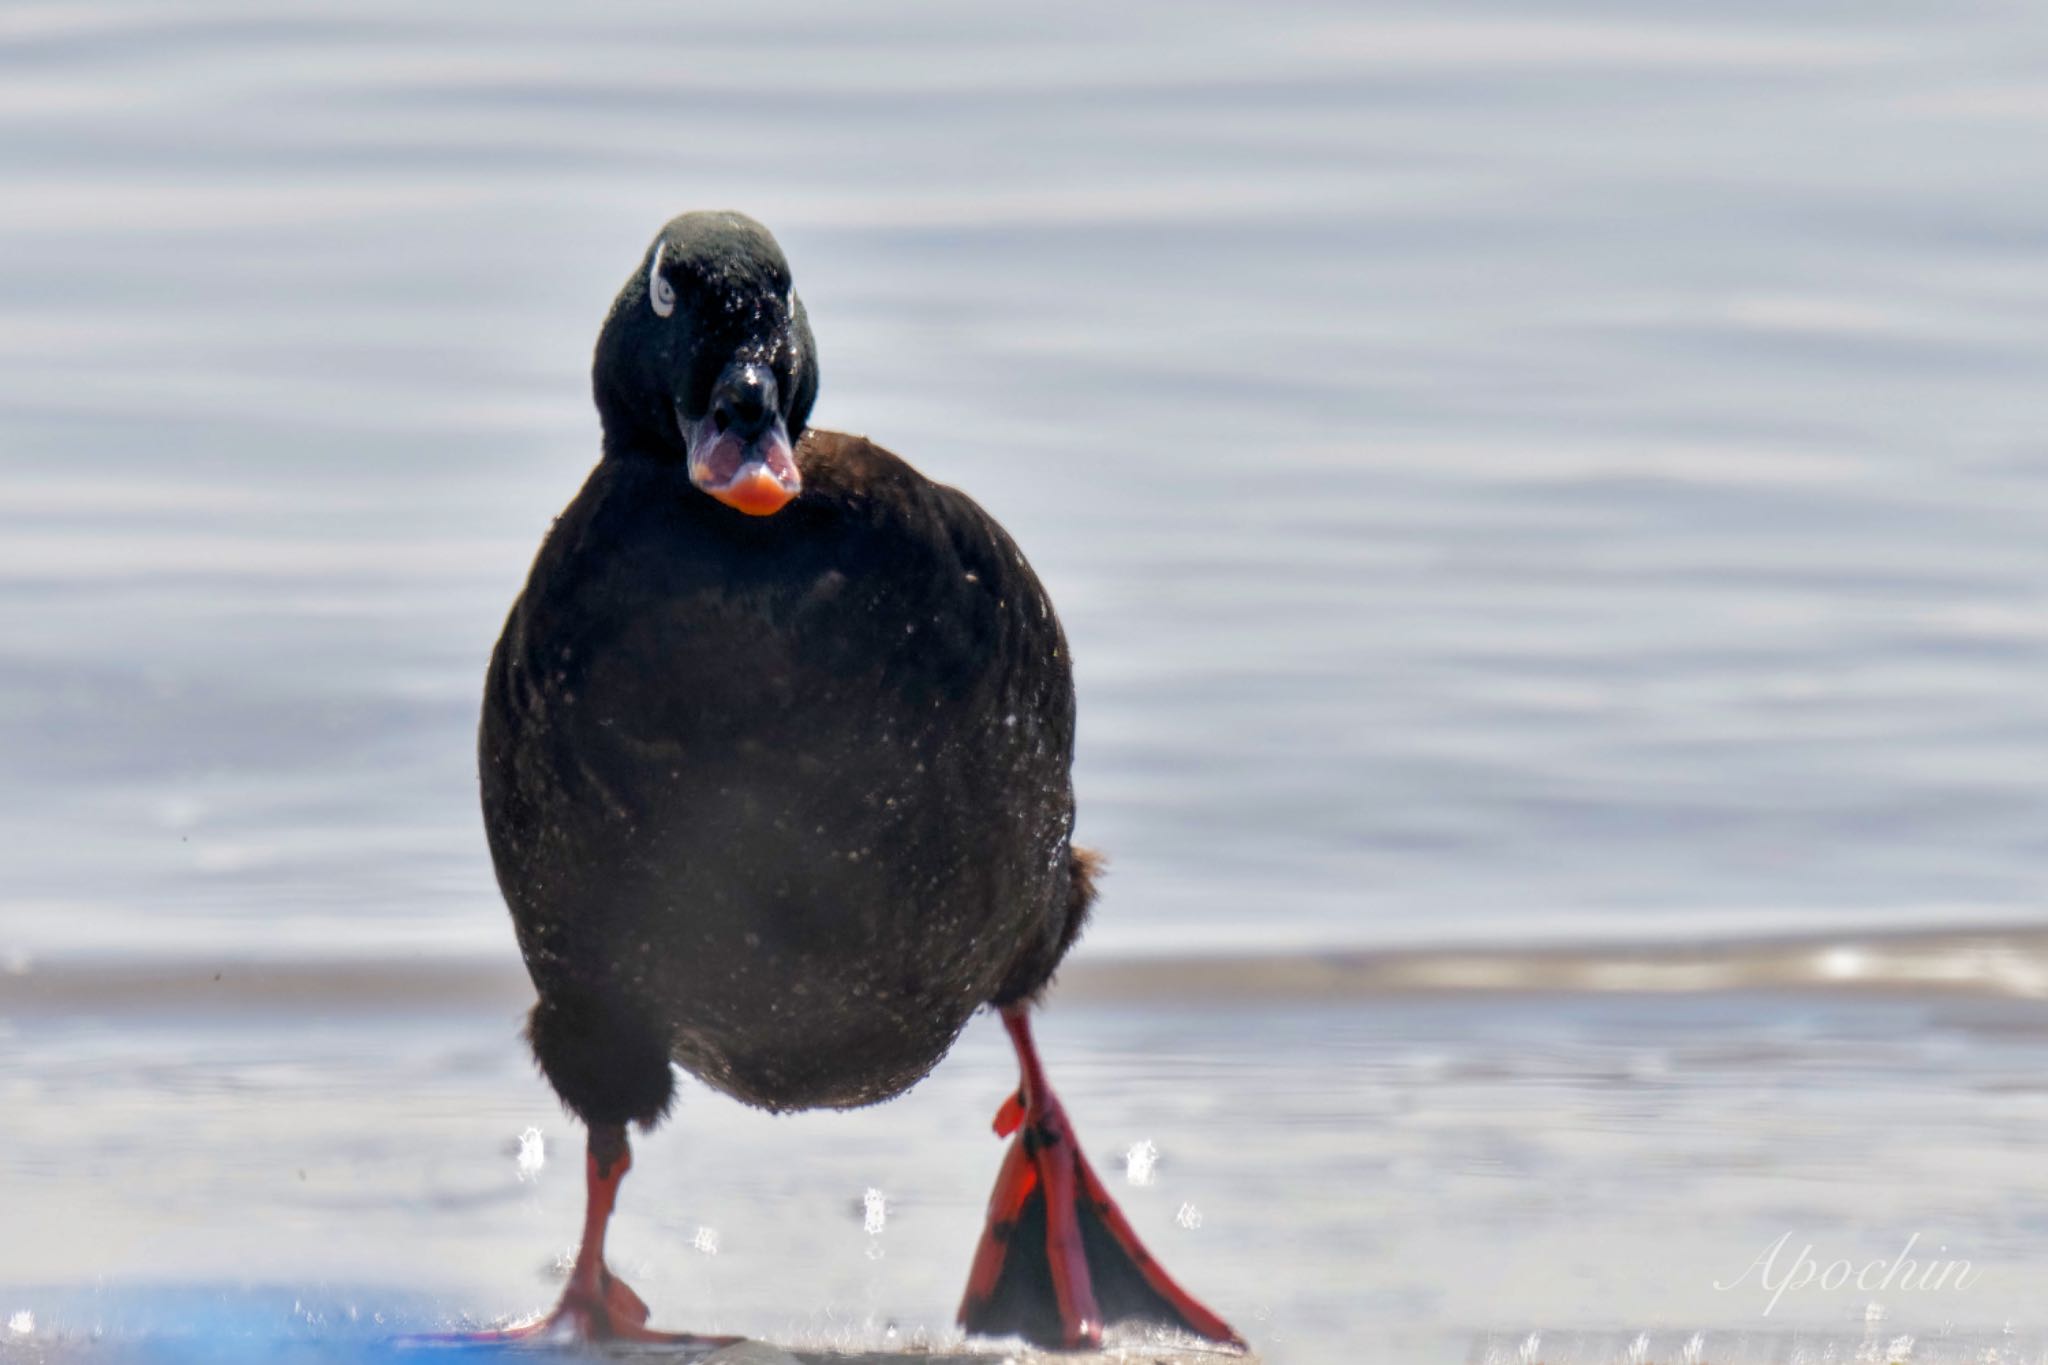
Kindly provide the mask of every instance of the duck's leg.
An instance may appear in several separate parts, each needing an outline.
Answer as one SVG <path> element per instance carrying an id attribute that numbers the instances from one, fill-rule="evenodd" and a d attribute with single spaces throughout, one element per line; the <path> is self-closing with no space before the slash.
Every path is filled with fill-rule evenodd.
<path id="1" fill-rule="evenodd" d="M 1132 1319 L 1176 1328 L 1238 1348 L 1245 1343 L 1223 1320 L 1180 1288 L 1148 1253 L 1079 1148 L 1079 1142 L 1047 1080 L 1033 1042 L 1026 1004 L 1001 1006 L 1000 1013 L 1020 1061 L 1021 1086 L 995 1116 L 998 1136 L 1016 1135 L 999 1176 L 957 1321 L 968 1331 L 987 1335 L 1020 1335 L 1040 1346 L 1073 1348 L 1099 1345 L 1104 1325 Z"/>
<path id="2" fill-rule="evenodd" d="M 619 1186 L 632 1163 L 624 1125 L 595 1125 L 590 1128 L 586 1163 L 587 1187 L 585 1222 L 577 1256 L 561 1300 L 552 1311 L 533 1320 L 490 1331 L 458 1335 L 455 1339 L 478 1342 L 507 1341 L 559 1336 L 592 1341 L 610 1340 L 718 1346 L 740 1341 L 740 1337 L 714 1337 L 660 1332 L 644 1327 L 650 1311 L 636 1293 L 608 1270 L 604 1258 L 605 1236 Z"/>

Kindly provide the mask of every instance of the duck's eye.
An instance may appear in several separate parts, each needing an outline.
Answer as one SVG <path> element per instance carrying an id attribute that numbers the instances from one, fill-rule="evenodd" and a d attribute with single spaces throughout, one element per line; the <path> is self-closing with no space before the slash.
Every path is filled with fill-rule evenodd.
<path id="1" fill-rule="evenodd" d="M 674 288 L 661 271 L 666 247 L 665 241 L 659 246 L 650 266 L 648 285 L 650 305 L 657 316 L 664 318 L 671 317 L 675 309 L 676 299 Z"/>

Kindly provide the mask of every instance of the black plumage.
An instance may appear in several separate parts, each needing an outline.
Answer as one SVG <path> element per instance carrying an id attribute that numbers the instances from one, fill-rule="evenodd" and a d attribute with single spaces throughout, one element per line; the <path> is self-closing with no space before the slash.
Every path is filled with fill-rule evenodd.
<path id="1" fill-rule="evenodd" d="M 692 488 L 681 463 L 658 451 L 610 450 L 548 537 L 491 662 L 481 738 L 483 800 L 493 855 L 540 998 L 529 1033 L 548 1080 L 588 1122 L 654 1121 L 668 1102 L 670 1056 L 720 1090 L 769 1109 L 869 1104 L 899 1093 L 935 1065 L 977 1006 L 1026 997 L 1043 985 L 1079 926 L 1087 884 L 1071 848 L 1074 697 L 1064 641 L 1045 592 L 1008 536 L 970 500 L 860 438 L 812 432 L 796 446 L 804 493 L 772 518 L 745 517 Z"/>
<path id="2" fill-rule="evenodd" d="M 765 229 L 739 214 L 688 214 L 666 225 L 614 303 L 597 344 L 593 384 L 604 431 L 603 457 L 546 538 L 490 662 L 478 745 L 483 807 L 496 872 L 538 995 L 527 1032 L 543 1073 L 590 1131 L 585 1238 L 560 1308 L 509 1337 L 569 1324 L 588 1335 L 650 1339 L 645 1305 L 604 1267 L 603 1234 L 630 1155 L 625 1125 L 656 1123 L 671 1104 L 673 1062 L 741 1101 L 774 1110 L 865 1105 L 897 1095 L 931 1070 L 981 1005 L 998 1006 L 1016 1042 L 1025 1080 L 1003 1121 L 1021 1133 L 1000 1182 L 961 1318 L 970 1327 L 1072 1344 L 1099 1339 L 1102 1309 L 1236 1338 L 1154 1266 L 1086 1164 L 1032 1050 L 1026 1011 L 1082 928 L 1092 897 L 1092 857 L 1072 846 L 1075 695 L 1065 641 L 1048 596 L 1008 534 L 974 502 L 861 437 L 805 430 L 818 382 L 814 343 L 782 253 Z"/>

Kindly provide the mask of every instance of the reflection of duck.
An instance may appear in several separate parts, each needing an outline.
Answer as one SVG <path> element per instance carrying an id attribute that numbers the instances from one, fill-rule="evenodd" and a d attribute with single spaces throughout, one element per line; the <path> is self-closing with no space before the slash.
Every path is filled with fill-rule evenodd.
<path id="1" fill-rule="evenodd" d="M 545 541 L 491 661 L 479 741 L 483 802 L 495 865 L 538 996 L 528 1033 L 543 1073 L 589 1129 L 589 1210 L 573 1279 L 551 1323 L 593 1336 L 648 1337 L 645 1306 L 603 1266 L 603 1231 L 629 1160 L 625 1125 L 658 1123 L 672 1100 L 671 1060 L 739 1099 L 769 1109 L 865 1105 L 899 1094 L 935 1066 L 978 1006 L 997 1005 L 1019 1053 L 1024 1083 L 997 1120 L 1001 1133 L 1020 1132 L 1003 1168 L 960 1318 L 967 1328 L 1068 1345 L 1097 1341 L 1104 1321 L 1148 1319 L 1234 1342 L 1230 1328 L 1175 1287 L 1145 1253 L 1085 1161 L 1033 1052 L 1026 1010 L 1079 932 L 1091 899 L 1089 855 L 1071 846 L 1074 692 L 1061 629 L 1042 588 L 1008 535 L 975 503 L 859 437 L 804 430 L 818 384 L 813 342 L 781 251 L 763 227 L 738 214 L 700 212 L 667 224 L 613 305 L 596 347 L 595 392 L 604 428 L 604 457 Z"/>

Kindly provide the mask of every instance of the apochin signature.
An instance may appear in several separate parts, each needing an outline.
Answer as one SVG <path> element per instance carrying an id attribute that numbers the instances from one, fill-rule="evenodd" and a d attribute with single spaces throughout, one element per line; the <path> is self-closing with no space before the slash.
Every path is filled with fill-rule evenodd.
<path id="1" fill-rule="evenodd" d="M 1714 1281 L 1714 1289 L 1726 1292 L 1742 1286 L 1754 1273 L 1756 1286 L 1770 1295 L 1762 1313 L 1768 1317 L 1787 1293 L 1816 1287 L 1829 1293 L 1852 1288 L 1861 1293 L 1960 1291 L 1968 1288 L 1978 1273 L 1970 1261 L 1942 1256 L 1919 1259 L 1914 1256 L 1921 1234 L 1913 1233 L 1895 1258 L 1856 1262 L 1846 1258 L 1823 1263 L 1815 1259 L 1812 1243 L 1801 1247 L 1796 1254 L 1786 1255 L 1794 1234 L 1788 1231 L 1761 1253 L 1731 1282 Z"/>

